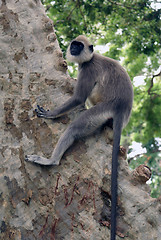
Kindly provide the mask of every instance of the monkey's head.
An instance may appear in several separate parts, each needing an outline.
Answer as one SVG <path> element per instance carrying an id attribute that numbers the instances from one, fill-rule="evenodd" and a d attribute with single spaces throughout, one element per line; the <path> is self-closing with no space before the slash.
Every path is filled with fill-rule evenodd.
<path id="1" fill-rule="evenodd" d="M 79 64 L 83 64 L 81 63 L 90 61 L 93 56 L 93 47 L 85 36 L 81 35 L 80 35 L 71 42 L 67 50 L 67 54 L 66 55 L 67 59 L 71 62 L 75 62 Z"/>

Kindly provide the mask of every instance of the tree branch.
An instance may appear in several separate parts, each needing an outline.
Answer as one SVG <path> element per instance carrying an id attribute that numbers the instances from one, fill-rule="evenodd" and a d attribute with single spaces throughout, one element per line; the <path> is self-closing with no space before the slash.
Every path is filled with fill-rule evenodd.
<path id="1" fill-rule="evenodd" d="M 85 18 L 83 13 L 81 9 L 81 5 L 79 0 L 77 0 L 77 1 L 79 8 L 81 14 L 83 18 L 85 27 L 87 28 L 87 26 Z"/>
<path id="2" fill-rule="evenodd" d="M 151 90 L 154 84 L 154 78 L 160 76 L 161 76 L 161 71 L 157 74 L 152 76 L 151 80 L 151 84 L 148 90 L 148 95 L 152 95 L 152 94 Z M 157 95 L 156 93 L 155 95 Z M 154 96 L 154 93 L 153 94 Z M 158 94 L 158 96 L 159 96 L 159 95 Z"/>
<path id="3" fill-rule="evenodd" d="M 142 153 L 135 155 L 135 156 L 128 159 L 128 165 L 133 159 L 144 156 L 144 153 Z"/>
<path id="4" fill-rule="evenodd" d="M 109 0 L 109 2 L 116 5 L 120 7 L 123 7 L 129 9 L 135 10 L 139 10 L 139 9 L 128 6 L 117 2 L 115 2 L 111 0 Z"/>
<path id="5" fill-rule="evenodd" d="M 77 2 L 76 4 L 70 12 L 66 19 L 67 20 L 69 20 L 72 13 L 77 7 Z"/>

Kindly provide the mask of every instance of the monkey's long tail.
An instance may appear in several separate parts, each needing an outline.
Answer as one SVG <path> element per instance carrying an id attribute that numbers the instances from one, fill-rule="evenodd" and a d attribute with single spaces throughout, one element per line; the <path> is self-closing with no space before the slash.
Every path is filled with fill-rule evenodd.
<path id="1" fill-rule="evenodd" d="M 117 210 L 117 197 L 118 179 L 118 157 L 120 145 L 120 141 L 122 128 L 122 118 L 121 114 L 116 116 L 115 116 L 113 124 L 114 134 L 113 146 L 112 157 L 112 165 L 111 184 L 111 204 L 112 202 L 111 211 L 111 240 L 115 240 L 116 238 L 116 228 Z"/>

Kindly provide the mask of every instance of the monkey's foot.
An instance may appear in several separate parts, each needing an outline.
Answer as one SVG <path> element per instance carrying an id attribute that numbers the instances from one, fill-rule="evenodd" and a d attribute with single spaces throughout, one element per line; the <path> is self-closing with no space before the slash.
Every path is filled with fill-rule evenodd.
<path id="1" fill-rule="evenodd" d="M 39 155 L 29 155 L 25 156 L 25 158 L 26 162 L 27 161 L 36 163 L 42 165 L 48 165 L 46 166 L 53 165 L 59 165 L 59 162 L 57 161 L 53 161 L 53 160 L 38 156 Z"/>

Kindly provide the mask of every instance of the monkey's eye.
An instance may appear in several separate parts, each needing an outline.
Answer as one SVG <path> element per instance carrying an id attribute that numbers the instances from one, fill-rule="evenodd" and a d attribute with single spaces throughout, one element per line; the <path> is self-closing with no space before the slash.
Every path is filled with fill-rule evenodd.
<path id="1" fill-rule="evenodd" d="M 70 50 L 71 55 L 77 56 L 80 55 L 81 52 L 84 48 L 84 44 L 78 41 L 74 41 L 71 43 Z"/>

